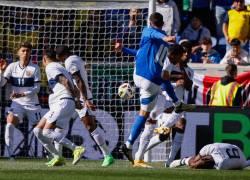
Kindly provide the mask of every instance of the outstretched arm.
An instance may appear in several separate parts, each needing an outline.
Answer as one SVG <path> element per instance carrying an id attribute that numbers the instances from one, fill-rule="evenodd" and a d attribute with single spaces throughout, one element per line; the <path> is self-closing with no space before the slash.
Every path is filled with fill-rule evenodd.
<path id="1" fill-rule="evenodd" d="M 118 52 L 122 52 L 129 55 L 136 56 L 136 55 L 138 51 L 134 49 L 131 49 L 123 46 L 123 44 L 119 42 L 116 42 L 115 47 L 115 51 Z"/>

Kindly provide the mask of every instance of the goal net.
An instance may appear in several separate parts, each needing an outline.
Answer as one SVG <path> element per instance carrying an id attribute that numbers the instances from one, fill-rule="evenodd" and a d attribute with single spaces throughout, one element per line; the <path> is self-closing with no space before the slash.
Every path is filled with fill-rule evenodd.
<path id="1" fill-rule="evenodd" d="M 22 41 L 31 41 L 33 46 L 31 61 L 40 65 L 42 72 L 42 83 L 39 98 L 44 114 L 48 109 L 48 91 L 46 79 L 42 65 L 42 57 L 43 49 L 47 47 L 55 47 L 62 44 L 67 45 L 71 48 L 73 53 L 83 58 L 86 62 L 90 86 L 94 97 L 94 103 L 97 105 L 98 109 L 95 113 L 99 128 L 101 129 L 107 143 L 115 158 L 124 158 L 118 151 L 119 147 L 127 138 L 136 113 L 139 110 L 138 91 L 133 99 L 129 100 L 123 100 L 118 97 L 117 93 L 119 85 L 124 82 L 133 83 L 134 57 L 114 53 L 114 41 L 122 41 L 125 46 L 135 49 L 137 49 L 139 44 L 142 28 L 147 25 L 148 9 L 148 2 L 142 1 L 100 2 L 35 1 L 0 1 L 0 46 L 1 56 L 10 63 L 17 60 L 16 49 Z M 19 126 L 20 131 L 16 131 L 14 136 L 15 148 L 15 153 L 17 156 L 38 157 L 44 157 L 42 147 L 35 139 L 31 130 L 31 124 L 25 123 Z M 70 123 L 70 129 L 67 137 L 79 145 L 85 146 L 87 150 L 84 157 L 88 159 L 101 159 L 102 155 L 97 146 L 79 120 L 75 120 Z M 4 143 L 5 115 L 10 104 L 8 87 L 1 90 L 1 134 L 0 138 L 1 146 L 1 156 L 6 156 L 7 152 Z M 166 160 L 166 145 L 164 144 L 156 148 L 152 154 L 152 160 Z M 68 150 L 64 149 L 64 156 L 71 157 L 72 153 Z M 135 144 L 135 151 L 138 144 L 138 140 Z"/>

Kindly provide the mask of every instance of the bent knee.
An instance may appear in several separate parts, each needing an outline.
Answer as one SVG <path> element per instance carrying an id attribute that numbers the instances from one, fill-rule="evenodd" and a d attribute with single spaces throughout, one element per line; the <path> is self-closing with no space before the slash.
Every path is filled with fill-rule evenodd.
<path id="1" fill-rule="evenodd" d="M 82 121 L 83 123 L 89 132 L 93 132 L 96 128 L 97 127 L 95 117 L 90 115 L 88 115 L 84 117 L 83 116 Z"/>

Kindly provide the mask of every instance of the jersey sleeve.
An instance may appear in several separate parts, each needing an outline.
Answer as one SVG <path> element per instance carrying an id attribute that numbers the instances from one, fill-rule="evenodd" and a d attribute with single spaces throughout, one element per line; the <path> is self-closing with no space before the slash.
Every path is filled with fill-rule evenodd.
<path id="1" fill-rule="evenodd" d="M 163 65 L 163 70 L 165 71 L 169 71 L 167 72 L 171 73 L 173 69 L 173 65 L 170 61 L 168 57 L 166 57 L 166 58 Z"/>
<path id="2" fill-rule="evenodd" d="M 37 65 L 36 68 L 34 75 L 34 86 L 30 88 L 30 89 L 23 93 L 26 95 L 31 95 L 39 93 L 40 89 L 41 75 L 40 69 Z"/>
<path id="3" fill-rule="evenodd" d="M 7 79 L 8 81 L 10 79 L 12 72 L 13 67 L 13 63 L 9 65 L 4 72 L 3 77 Z"/>
<path id="4" fill-rule="evenodd" d="M 58 68 L 49 66 L 50 67 L 46 67 L 46 71 L 45 69 L 47 77 L 48 80 L 53 79 L 54 79 L 59 75 L 63 73 L 61 72 L 60 72 Z"/>
<path id="5" fill-rule="evenodd" d="M 163 40 L 163 39 L 166 35 L 158 31 L 152 29 L 151 32 L 151 38 L 154 39 Z"/>
<path id="6" fill-rule="evenodd" d="M 73 74 L 78 71 L 80 71 L 79 67 L 78 66 L 75 62 L 71 61 L 67 62 L 69 63 L 65 63 L 65 67 L 67 71 L 71 74 Z"/>

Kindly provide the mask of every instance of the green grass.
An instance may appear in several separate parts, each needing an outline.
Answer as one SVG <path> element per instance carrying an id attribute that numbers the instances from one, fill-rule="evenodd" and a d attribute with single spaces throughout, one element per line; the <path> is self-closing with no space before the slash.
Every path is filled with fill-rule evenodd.
<path id="1" fill-rule="evenodd" d="M 246 179 L 250 180 L 250 169 L 247 169 L 239 171 L 228 171 L 206 170 L 193 170 L 185 168 L 173 169 L 168 169 L 163 167 L 162 163 L 151 163 L 156 168 L 152 169 L 148 169 L 134 168 L 126 161 L 118 161 L 112 166 L 105 168 L 101 167 L 101 161 L 91 161 L 83 160 L 75 166 L 71 165 L 71 161 L 68 160 L 66 165 L 61 167 L 55 167 L 49 168 L 45 166 L 45 160 L 18 159 L 14 161 L 4 160 L 6 159 L 0 159 L 0 179 L 9 180 L 68 180 L 72 179 L 79 180 L 130 180 L 147 180 L 151 179 L 156 180 L 163 180 L 172 179 L 177 180 L 181 179 L 190 180 L 213 180 L 217 179 L 228 180 L 241 180 Z"/>

